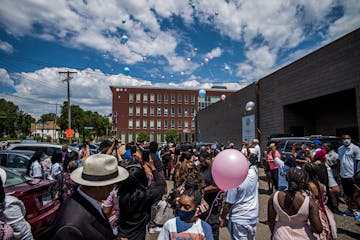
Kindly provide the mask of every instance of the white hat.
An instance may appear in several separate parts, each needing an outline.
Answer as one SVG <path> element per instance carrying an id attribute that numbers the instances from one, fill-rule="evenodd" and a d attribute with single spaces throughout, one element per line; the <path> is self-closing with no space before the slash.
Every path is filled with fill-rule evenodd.
<path id="1" fill-rule="evenodd" d="M 129 175 L 128 171 L 124 168 L 119 166 L 116 158 L 110 155 L 104 154 L 97 154 L 89 156 L 83 164 L 83 167 L 78 168 L 73 171 L 70 176 L 73 181 L 81 185 L 88 186 L 105 186 L 113 184 L 127 179 Z"/>
<path id="2" fill-rule="evenodd" d="M 4 186 L 7 178 L 7 175 L 4 169 L 0 168 L 0 176 L 3 184 Z"/>
<path id="3" fill-rule="evenodd" d="M 259 140 L 257 139 L 253 139 L 253 143 L 259 143 Z"/>

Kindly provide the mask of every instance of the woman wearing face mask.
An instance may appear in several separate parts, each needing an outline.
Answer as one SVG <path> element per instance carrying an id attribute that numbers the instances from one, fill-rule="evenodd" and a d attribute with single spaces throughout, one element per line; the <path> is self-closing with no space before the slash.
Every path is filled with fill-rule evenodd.
<path id="1" fill-rule="evenodd" d="M 42 166 L 40 163 L 41 159 L 44 155 L 43 152 L 39 151 L 36 151 L 29 161 L 27 168 L 26 175 L 27 175 L 34 178 L 41 178 L 43 177 L 43 173 Z"/>
<path id="2" fill-rule="evenodd" d="M 185 184 L 185 191 L 181 194 L 177 211 L 178 217 L 173 218 L 167 221 L 164 225 L 158 237 L 158 240 L 166 240 L 187 239 L 200 240 L 204 239 L 209 240 L 213 240 L 212 230 L 209 224 L 203 221 L 196 216 L 196 212 L 201 203 L 202 195 L 198 186 L 195 182 L 191 181 L 187 181 Z"/>

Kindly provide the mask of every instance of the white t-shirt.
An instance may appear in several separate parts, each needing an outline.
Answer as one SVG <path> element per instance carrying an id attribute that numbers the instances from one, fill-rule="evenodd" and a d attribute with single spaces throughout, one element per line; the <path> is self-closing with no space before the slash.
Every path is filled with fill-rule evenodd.
<path id="1" fill-rule="evenodd" d="M 334 177 L 332 169 L 327 165 L 326 166 L 328 175 L 329 187 L 333 187 L 338 185 Z"/>
<path id="2" fill-rule="evenodd" d="M 165 223 L 157 239 L 160 240 L 174 240 L 181 239 L 204 240 L 213 240 L 212 230 L 209 224 L 198 218 L 196 222 L 188 223 L 180 220 L 178 216 L 169 220 Z"/>
<path id="3" fill-rule="evenodd" d="M 258 220 L 258 215 L 259 209 L 258 202 L 258 180 L 257 167 L 253 166 L 249 168 L 248 175 L 244 182 L 237 187 L 238 188 L 231 189 L 227 191 L 226 200 L 227 203 L 233 204 L 228 216 L 229 221 L 234 222 L 238 224 L 256 224 Z"/>
<path id="4" fill-rule="evenodd" d="M 261 152 L 259 144 L 257 144 L 252 148 L 254 149 L 252 153 L 255 153 L 258 157 L 258 162 L 262 161 L 261 160 Z"/>
<path id="5" fill-rule="evenodd" d="M 31 164 L 30 171 L 29 175 L 32 177 L 42 177 L 42 167 L 38 161 L 37 160 L 35 161 Z"/>

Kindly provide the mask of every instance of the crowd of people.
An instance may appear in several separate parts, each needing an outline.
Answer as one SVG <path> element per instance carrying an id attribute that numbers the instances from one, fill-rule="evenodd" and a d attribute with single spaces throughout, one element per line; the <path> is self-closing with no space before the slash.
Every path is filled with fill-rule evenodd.
<path id="1" fill-rule="evenodd" d="M 291 154 L 281 154 L 277 149 L 277 144 L 273 142 L 263 154 L 256 138 L 251 143 L 245 143 L 238 149 L 248 158 L 248 176 L 238 187 L 224 191 L 217 186 L 212 175 L 212 164 L 217 154 L 229 148 L 235 148 L 233 143 L 226 146 L 204 145 L 197 149 L 193 147 L 180 148 L 173 144 L 160 147 L 155 141 L 148 144 L 122 143 L 118 139 L 102 141 L 99 148 L 100 153 L 91 155 L 88 144 L 82 145 L 78 156 L 70 155 L 65 144 L 61 151 L 55 151 L 50 159 L 41 152 L 37 152 L 32 156 L 26 174 L 35 178 L 47 178 L 57 182 L 56 186 L 62 206 L 56 221 L 49 232 L 49 239 L 109 239 L 134 240 L 145 239 L 147 233 L 159 232 L 158 239 L 220 239 L 219 228 L 227 227 L 232 239 L 254 239 L 259 215 L 259 201 L 258 197 L 259 179 L 259 166 L 263 166 L 267 177 L 270 197 L 268 203 L 268 222 L 272 239 L 331 239 L 337 238 L 336 227 L 333 213 L 353 216 L 360 221 L 360 148 L 351 143 L 350 135 L 343 135 L 343 144 L 336 153 L 330 143 L 323 143 L 317 140 L 310 146 L 303 145 L 300 151 L 296 151 L 294 146 Z M 339 211 L 338 204 L 344 193 L 348 209 L 343 212 Z M 169 184 L 172 180 L 173 189 L 169 191 Z"/>

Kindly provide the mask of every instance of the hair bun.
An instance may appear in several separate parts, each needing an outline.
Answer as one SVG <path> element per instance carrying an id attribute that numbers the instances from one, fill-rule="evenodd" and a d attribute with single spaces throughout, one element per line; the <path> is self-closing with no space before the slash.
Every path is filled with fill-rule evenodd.
<path id="1" fill-rule="evenodd" d="M 288 183 L 288 191 L 293 192 L 298 191 L 299 189 L 299 187 L 297 183 L 293 181 L 292 181 Z"/>
<path id="2" fill-rule="evenodd" d="M 192 180 L 187 180 L 185 183 L 185 190 L 188 189 L 198 190 L 199 188 L 198 184 L 194 181 Z"/>

